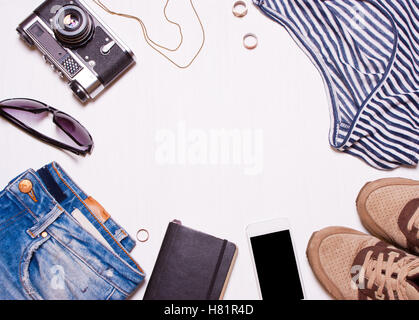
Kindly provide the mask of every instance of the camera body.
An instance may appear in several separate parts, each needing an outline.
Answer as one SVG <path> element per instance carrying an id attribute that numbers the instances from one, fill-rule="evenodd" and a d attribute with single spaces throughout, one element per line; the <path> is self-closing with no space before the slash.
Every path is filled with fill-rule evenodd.
<path id="1" fill-rule="evenodd" d="M 82 0 L 46 0 L 26 19 L 18 26 L 17 30 L 23 40 L 31 47 L 35 46 L 43 55 L 45 61 L 50 64 L 52 69 L 58 72 L 61 78 L 65 79 L 76 96 L 83 102 L 93 99 L 122 74 L 126 70 L 135 64 L 135 57 L 133 53 L 100 19 Z"/>

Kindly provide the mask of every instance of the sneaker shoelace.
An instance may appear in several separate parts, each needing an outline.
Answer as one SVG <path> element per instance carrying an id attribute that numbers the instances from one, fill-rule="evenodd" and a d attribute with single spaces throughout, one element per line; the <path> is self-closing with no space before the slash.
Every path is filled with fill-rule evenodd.
<path id="1" fill-rule="evenodd" d="M 361 270 L 365 271 L 360 273 L 360 283 L 365 284 L 365 277 L 367 280 L 367 289 L 373 289 L 374 284 L 378 287 L 375 293 L 375 297 L 379 300 L 384 300 L 386 297 L 384 291 L 386 289 L 389 300 L 403 299 L 407 298 L 401 288 L 403 283 L 406 279 L 410 271 L 417 267 L 417 259 L 408 256 L 396 261 L 395 260 L 401 255 L 396 252 L 389 253 L 387 262 L 384 259 L 384 253 L 380 253 L 377 260 L 372 258 L 374 251 L 369 251 L 366 256 Z"/>
<path id="2" fill-rule="evenodd" d="M 408 231 L 412 231 L 414 227 L 418 229 L 419 229 L 419 209 L 418 211 L 417 209 L 415 213 L 409 221 L 407 227 Z M 419 240 L 419 233 L 418 231 L 417 237 Z"/>

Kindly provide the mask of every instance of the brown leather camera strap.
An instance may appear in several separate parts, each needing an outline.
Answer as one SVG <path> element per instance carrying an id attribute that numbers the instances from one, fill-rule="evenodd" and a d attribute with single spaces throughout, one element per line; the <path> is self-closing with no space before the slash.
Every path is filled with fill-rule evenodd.
<path id="1" fill-rule="evenodd" d="M 181 37 L 179 45 L 174 49 L 163 46 L 154 41 L 149 37 L 147 29 L 143 21 L 138 17 L 128 14 L 120 13 L 113 11 L 103 4 L 101 0 L 92 0 L 105 11 L 112 15 L 120 16 L 125 18 L 132 19 L 136 21 L 140 24 L 146 43 L 157 52 L 164 57 L 174 65 L 181 69 L 185 69 L 192 65 L 201 52 L 205 44 L 206 38 L 205 32 L 203 24 L 195 7 L 192 0 L 190 0 L 191 5 L 194 12 L 198 20 L 201 27 L 203 36 L 201 45 L 199 49 L 195 55 L 189 63 L 185 65 L 181 65 L 177 63 L 168 56 L 161 50 L 165 50 L 170 52 L 174 52 L 179 50 L 183 43 L 184 38 L 183 35 L 182 28 L 179 23 L 173 21 L 168 18 L 167 13 L 167 8 L 169 4 L 170 0 L 167 0 L 164 9 L 164 14 L 165 18 L 169 23 L 177 26 Z"/>

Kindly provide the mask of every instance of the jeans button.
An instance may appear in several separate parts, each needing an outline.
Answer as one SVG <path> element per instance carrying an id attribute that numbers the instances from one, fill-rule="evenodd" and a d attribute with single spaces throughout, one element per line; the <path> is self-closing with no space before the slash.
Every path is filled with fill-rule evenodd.
<path id="1" fill-rule="evenodd" d="M 41 233 L 42 238 L 46 238 L 48 235 L 49 234 L 45 231 Z"/>
<path id="2" fill-rule="evenodd" d="M 24 193 L 25 194 L 29 194 L 32 190 L 33 186 L 31 181 L 26 179 L 24 180 L 22 180 L 19 184 L 19 188 L 20 192 Z"/>

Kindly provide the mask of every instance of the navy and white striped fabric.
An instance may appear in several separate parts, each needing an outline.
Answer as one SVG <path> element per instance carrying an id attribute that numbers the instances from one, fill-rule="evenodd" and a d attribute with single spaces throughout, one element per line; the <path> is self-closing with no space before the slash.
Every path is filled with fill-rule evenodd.
<path id="1" fill-rule="evenodd" d="M 374 167 L 381 169 L 392 169 L 402 165 L 417 165 L 419 155 L 419 0 L 252 0 L 268 16 L 284 26 L 321 72 L 327 89 L 331 107 L 332 122 L 329 139 L 332 146 L 336 149 L 361 158 Z"/>

